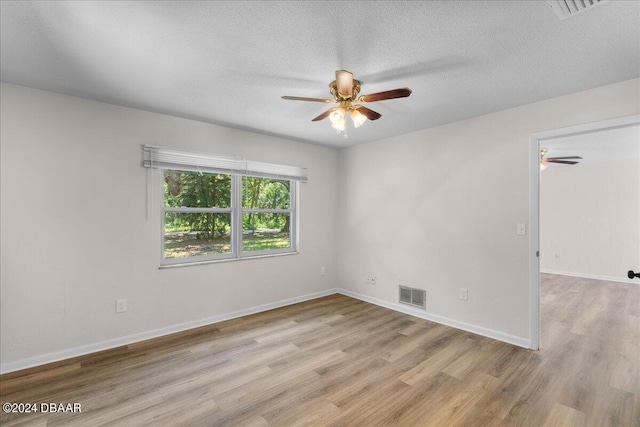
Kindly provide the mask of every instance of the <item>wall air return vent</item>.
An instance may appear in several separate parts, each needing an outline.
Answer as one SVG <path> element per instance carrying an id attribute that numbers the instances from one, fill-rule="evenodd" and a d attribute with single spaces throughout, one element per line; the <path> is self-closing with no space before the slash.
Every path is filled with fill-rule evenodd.
<path id="1" fill-rule="evenodd" d="M 424 309 L 426 309 L 426 290 L 412 288 L 400 285 L 399 288 L 399 302 L 405 304 L 410 305 Z"/>
<path id="2" fill-rule="evenodd" d="M 549 0 L 548 3 L 553 9 L 558 17 L 561 21 L 565 19 L 578 14 L 607 2 L 609 0 Z"/>

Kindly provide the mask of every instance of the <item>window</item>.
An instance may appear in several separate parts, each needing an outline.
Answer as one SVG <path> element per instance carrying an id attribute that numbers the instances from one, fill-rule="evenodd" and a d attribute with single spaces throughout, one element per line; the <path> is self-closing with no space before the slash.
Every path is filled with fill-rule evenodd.
<path id="1" fill-rule="evenodd" d="M 163 191 L 161 214 L 162 233 L 161 246 L 161 265 L 168 265 L 296 252 L 297 248 L 296 200 L 299 181 L 306 181 L 306 169 L 297 167 L 277 165 L 188 153 L 154 147 L 145 146 L 143 166 L 162 169 Z"/>
<path id="2" fill-rule="evenodd" d="M 242 252 L 252 252 L 256 253 L 260 251 L 289 250 L 293 247 L 291 228 L 293 211 L 291 207 L 292 203 L 291 181 L 287 181 L 245 176 L 242 180 Z"/>
<path id="3" fill-rule="evenodd" d="M 163 230 L 163 260 L 183 260 L 187 258 L 199 259 L 216 258 L 232 254 L 232 219 L 233 215 L 232 202 L 232 176 L 227 174 L 200 173 L 195 172 L 165 169 L 163 173 L 164 177 L 164 192 L 162 212 Z"/>

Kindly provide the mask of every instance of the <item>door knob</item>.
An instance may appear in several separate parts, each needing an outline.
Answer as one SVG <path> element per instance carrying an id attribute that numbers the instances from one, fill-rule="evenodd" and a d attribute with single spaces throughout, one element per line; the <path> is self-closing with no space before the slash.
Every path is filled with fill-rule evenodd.
<path id="1" fill-rule="evenodd" d="M 633 279 L 635 277 L 640 278 L 640 272 L 636 273 L 633 272 L 635 271 L 629 270 L 628 273 L 628 277 L 629 279 Z"/>

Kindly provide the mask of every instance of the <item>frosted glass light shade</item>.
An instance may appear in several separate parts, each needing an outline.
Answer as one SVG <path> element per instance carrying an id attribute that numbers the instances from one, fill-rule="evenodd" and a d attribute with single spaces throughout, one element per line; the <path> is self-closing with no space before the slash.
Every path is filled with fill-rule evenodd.
<path id="1" fill-rule="evenodd" d="M 351 120 L 352 118 L 355 127 L 357 128 L 363 124 L 365 122 L 367 118 L 361 113 L 356 109 L 352 109 L 350 112 Z"/>
<path id="2" fill-rule="evenodd" d="M 344 108 L 341 107 L 334 109 L 331 113 L 329 117 L 332 124 L 332 127 L 339 131 L 344 131 L 346 122 L 346 112 Z"/>

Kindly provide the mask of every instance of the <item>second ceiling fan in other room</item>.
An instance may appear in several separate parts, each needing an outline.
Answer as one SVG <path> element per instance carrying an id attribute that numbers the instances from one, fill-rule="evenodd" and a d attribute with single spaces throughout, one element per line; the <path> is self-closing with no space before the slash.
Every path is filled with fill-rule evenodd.
<path id="1" fill-rule="evenodd" d="M 548 148 L 543 147 L 540 151 L 540 169 L 543 170 L 547 168 L 550 163 L 560 164 L 573 165 L 578 164 L 582 157 L 578 156 L 551 157 L 546 157 L 546 153 L 548 152 Z"/>
<path id="2" fill-rule="evenodd" d="M 336 129 L 338 134 L 345 131 L 345 138 L 347 137 L 346 130 L 346 120 L 347 114 L 352 118 L 355 127 L 361 126 L 367 119 L 372 120 L 376 120 L 380 118 L 380 114 L 360 104 L 411 96 L 412 91 L 408 88 L 400 88 L 366 95 L 358 96 L 361 88 L 361 82 L 353 78 L 353 74 L 345 70 L 338 70 L 336 73 L 336 79 L 329 84 L 330 92 L 335 99 L 315 98 L 292 96 L 282 96 L 283 99 L 290 100 L 318 102 L 338 104 L 338 105 L 329 109 L 313 119 L 311 121 L 319 121 L 329 117 L 333 127 Z"/>

